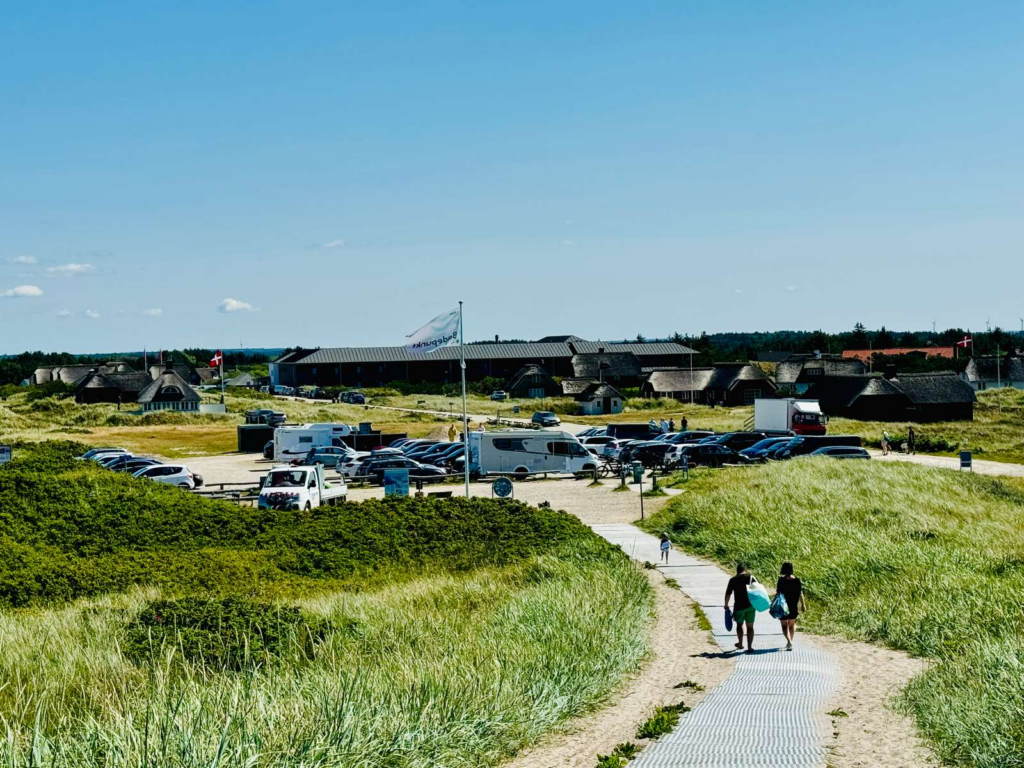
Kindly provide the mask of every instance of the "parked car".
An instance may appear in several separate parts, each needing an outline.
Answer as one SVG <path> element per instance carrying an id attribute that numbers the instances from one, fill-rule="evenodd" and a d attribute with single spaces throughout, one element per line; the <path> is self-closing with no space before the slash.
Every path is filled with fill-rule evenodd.
<path id="1" fill-rule="evenodd" d="M 352 404 L 365 404 L 365 396 L 360 392 L 347 390 L 340 393 L 337 398 L 337 402 Z"/>
<path id="2" fill-rule="evenodd" d="M 640 461 L 645 468 L 656 468 L 668 465 L 668 458 L 676 446 L 665 440 L 661 441 L 647 441 L 639 443 L 631 455 L 631 461 Z"/>
<path id="3" fill-rule="evenodd" d="M 245 416 L 247 424 L 265 424 L 276 427 L 282 425 L 287 421 L 287 417 L 284 413 L 276 412 L 271 409 L 254 409 L 246 412 Z"/>
<path id="4" fill-rule="evenodd" d="M 456 443 L 451 451 L 443 455 L 434 462 L 435 466 L 454 471 L 457 462 L 460 467 L 464 464 L 465 446 L 461 443 Z"/>
<path id="5" fill-rule="evenodd" d="M 490 399 L 493 401 L 505 401 L 508 397 L 507 393 L 503 390 L 494 390 L 490 395 Z"/>
<path id="6" fill-rule="evenodd" d="M 699 466 L 720 467 L 726 464 L 736 464 L 741 462 L 738 452 L 724 445 L 713 443 L 698 443 L 672 447 L 672 454 L 669 458 L 670 466 L 680 466 L 683 462 L 683 456 L 687 459 L 688 467 Z"/>
<path id="7" fill-rule="evenodd" d="M 793 438 L 781 441 L 780 443 L 773 445 L 766 449 L 764 456 L 765 461 L 774 461 L 779 460 L 783 453 L 787 451 L 792 439 Z"/>
<path id="8" fill-rule="evenodd" d="M 132 474 L 144 468 L 161 464 L 163 462 L 153 459 L 133 458 L 115 468 L 115 471 Z"/>
<path id="9" fill-rule="evenodd" d="M 745 449 L 739 452 L 742 459 L 750 463 L 762 463 L 767 461 L 767 455 L 770 449 L 783 443 L 788 443 L 793 439 L 791 435 L 783 437 L 773 437 L 764 439 Z"/>
<path id="10" fill-rule="evenodd" d="M 826 446 L 813 451 L 808 455 L 815 456 L 827 456 L 839 459 L 871 459 L 870 455 L 864 448 L 841 446 Z"/>
<path id="11" fill-rule="evenodd" d="M 603 451 L 604 446 L 611 442 L 615 442 L 615 439 L 604 435 L 593 435 L 579 438 L 581 444 L 595 455 L 601 455 Z"/>
<path id="12" fill-rule="evenodd" d="M 715 432 L 704 430 L 689 430 L 684 432 L 669 433 L 665 439 L 669 442 L 676 445 L 696 443 L 708 438 L 716 437 Z"/>
<path id="13" fill-rule="evenodd" d="M 372 483 L 383 484 L 384 472 L 389 469 L 408 469 L 410 479 L 420 479 L 442 477 L 448 473 L 440 467 L 420 463 L 405 457 L 384 457 L 365 461 L 358 471 L 358 475 L 370 477 Z"/>
<path id="14" fill-rule="evenodd" d="M 202 486 L 204 480 L 201 476 L 190 471 L 187 466 L 179 464 L 170 464 L 152 466 L 143 468 L 134 473 L 133 478 L 148 479 L 160 483 L 172 485 L 191 490 Z"/>
<path id="15" fill-rule="evenodd" d="M 131 454 L 116 454 L 111 457 L 103 459 L 100 463 L 103 467 L 117 472 L 129 462 L 143 457 L 137 457 Z"/>
<path id="16" fill-rule="evenodd" d="M 738 431 L 715 436 L 714 438 L 708 438 L 705 442 L 721 445 L 729 448 L 736 452 L 747 448 L 765 439 L 768 436 L 761 432 L 752 432 Z"/>
<path id="17" fill-rule="evenodd" d="M 100 454 L 107 453 L 128 453 L 127 449 L 108 447 L 106 448 L 94 448 L 87 451 L 83 454 L 74 458 L 81 460 L 91 459 Z"/>
<path id="18" fill-rule="evenodd" d="M 353 453 L 352 449 L 336 447 L 321 447 L 310 450 L 306 457 L 301 457 L 291 462 L 294 465 L 313 465 L 320 464 L 326 467 L 337 467 L 339 462 L 351 453 Z"/>
<path id="19" fill-rule="evenodd" d="M 783 460 L 803 455 L 807 455 L 820 448 L 837 446 L 842 447 L 861 447 L 862 442 L 860 437 L 855 435 L 804 435 L 794 437 L 781 449 L 774 454 L 774 459 Z"/>
<path id="20" fill-rule="evenodd" d="M 274 441 L 272 440 L 266 443 L 263 449 L 263 457 L 266 459 L 274 459 Z"/>
<path id="21" fill-rule="evenodd" d="M 293 467 L 275 467 L 263 480 L 257 504 L 260 509 L 300 509 L 309 510 L 324 506 L 329 506 L 346 501 L 347 495 L 347 486 L 344 479 L 333 483 L 326 482 L 321 464 Z"/>
<path id="22" fill-rule="evenodd" d="M 541 425 L 542 427 L 557 426 L 561 424 L 560 420 L 553 412 L 535 412 L 532 416 L 531 421 L 532 423 Z"/>

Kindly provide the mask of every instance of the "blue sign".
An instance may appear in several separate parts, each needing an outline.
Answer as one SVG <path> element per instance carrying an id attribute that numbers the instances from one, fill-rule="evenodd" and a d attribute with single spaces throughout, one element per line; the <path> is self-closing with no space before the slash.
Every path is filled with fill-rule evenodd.
<path id="1" fill-rule="evenodd" d="M 495 495 L 502 498 L 507 498 L 513 493 L 513 483 L 509 478 L 503 477 L 498 477 L 492 484 L 492 490 Z"/>
<path id="2" fill-rule="evenodd" d="M 969 469 L 973 472 L 972 459 L 972 451 L 960 451 L 960 469 Z"/>
<path id="3" fill-rule="evenodd" d="M 384 482 L 385 496 L 408 496 L 409 492 L 409 473 L 408 469 L 384 469 Z"/>
<path id="4" fill-rule="evenodd" d="M 12 455 L 12 447 L 9 445 L 0 445 L 0 465 L 11 461 Z"/>

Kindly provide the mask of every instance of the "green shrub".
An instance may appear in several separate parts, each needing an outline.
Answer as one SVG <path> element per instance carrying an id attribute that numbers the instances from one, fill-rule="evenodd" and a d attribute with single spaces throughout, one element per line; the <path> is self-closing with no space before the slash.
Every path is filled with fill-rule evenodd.
<path id="1" fill-rule="evenodd" d="M 681 702 L 679 704 L 659 706 L 655 710 L 651 717 L 646 720 L 638 729 L 637 738 L 644 739 L 656 739 L 672 731 L 678 724 L 681 715 L 689 711 L 689 707 Z"/>
<path id="2" fill-rule="evenodd" d="M 129 659 L 142 664 L 162 659 L 168 645 L 172 645 L 184 660 L 212 669 L 238 671 L 285 658 L 292 660 L 297 656 L 312 658 L 318 645 L 323 642 L 327 628 L 326 622 L 305 616 L 298 608 L 279 606 L 238 597 L 218 599 L 185 598 L 178 600 L 162 600 L 150 602 L 125 626 L 122 650 Z"/>

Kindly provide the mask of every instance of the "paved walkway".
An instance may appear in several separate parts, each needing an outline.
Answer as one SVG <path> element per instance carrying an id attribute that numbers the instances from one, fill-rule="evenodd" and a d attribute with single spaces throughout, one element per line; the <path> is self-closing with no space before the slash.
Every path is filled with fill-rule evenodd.
<path id="1" fill-rule="evenodd" d="M 754 654 L 740 654 L 733 674 L 682 718 L 677 729 L 647 747 L 631 765 L 635 768 L 789 768 L 815 768 L 826 764 L 827 754 L 824 745 L 829 726 L 829 718 L 819 711 L 838 687 L 838 667 L 831 655 L 814 648 L 806 636 L 797 635 L 796 650 L 786 653 L 779 623 L 764 613 L 758 614 Z M 701 606 L 712 624 L 714 638 L 724 653 L 734 653 L 735 633 L 725 631 L 723 601 L 728 574 L 716 565 L 673 551 L 663 572 L 678 582 L 682 591 Z M 659 539 L 627 524 L 592 525 L 595 532 L 621 547 L 637 561 L 659 562 Z"/>
<path id="2" fill-rule="evenodd" d="M 881 452 L 870 448 L 869 452 L 874 460 L 890 462 L 894 461 L 912 463 L 920 465 L 959 471 L 960 467 L 959 458 L 924 454 L 911 454 L 893 453 L 884 457 Z M 1024 477 L 1024 464 L 1018 464 L 980 459 L 976 457 L 972 460 L 974 473 L 995 476 Z"/>

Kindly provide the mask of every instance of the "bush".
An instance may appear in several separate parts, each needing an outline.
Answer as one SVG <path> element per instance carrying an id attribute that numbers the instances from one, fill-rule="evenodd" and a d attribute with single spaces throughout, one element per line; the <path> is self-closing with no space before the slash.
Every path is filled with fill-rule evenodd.
<path id="1" fill-rule="evenodd" d="M 300 511 L 260 510 L 202 498 L 172 487 L 137 479 L 71 458 L 85 447 L 79 444 L 50 442 L 16 447 L 14 460 L 0 468 L 0 605 L 21 607 L 125 590 L 134 585 L 156 585 L 180 594 L 198 593 L 272 595 L 313 590 L 324 580 L 354 585 L 414 577 L 427 570 L 467 571 L 479 567 L 515 563 L 541 553 L 570 548 L 575 559 L 605 559 L 612 548 L 570 515 L 509 500 L 419 497 L 379 499 L 320 510 L 314 517 Z"/>
<path id="2" fill-rule="evenodd" d="M 141 664 L 161 659 L 167 646 L 172 644 L 184 660 L 212 669 L 238 671 L 266 663 L 297 656 L 312 658 L 318 645 L 323 641 L 328 626 L 323 620 L 307 617 L 298 608 L 278 606 L 237 597 L 220 599 L 185 598 L 180 600 L 151 601 L 125 626 L 122 650 L 129 659 Z"/>
<path id="3" fill-rule="evenodd" d="M 656 739 L 672 731 L 678 724 L 680 716 L 691 709 L 681 702 L 678 704 L 661 706 L 657 707 L 651 717 L 640 726 L 637 733 L 637 738 L 644 739 Z"/>

